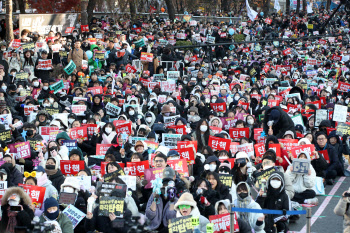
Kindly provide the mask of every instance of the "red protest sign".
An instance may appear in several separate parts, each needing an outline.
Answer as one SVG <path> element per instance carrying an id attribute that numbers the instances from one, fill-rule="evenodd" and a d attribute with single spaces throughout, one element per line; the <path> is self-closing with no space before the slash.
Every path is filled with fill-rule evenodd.
<path id="1" fill-rule="evenodd" d="M 141 177 L 142 178 L 144 177 L 144 173 L 145 169 L 149 169 L 149 163 L 146 159 L 146 161 L 134 162 L 127 162 L 127 167 L 129 170 L 129 171 L 128 175 Z"/>
<path id="2" fill-rule="evenodd" d="M 290 110 L 301 111 L 302 105 L 299 104 L 297 105 L 288 104 L 287 106 L 287 110 L 289 113 Z"/>
<path id="3" fill-rule="evenodd" d="M 247 48 L 243 48 L 242 51 L 244 53 L 248 53 L 250 51 L 249 47 L 245 47 Z"/>
<path id="4" fill-rule="evenodd" d="M 277 157 L 281 157 L 281 145 L 279 144 L 269 144 L 269 149 L 271 149 L 275 151 Z"/>
<path id="5" fill-rule="evenodd" d="M 109 162 L 101 162 L 101 176 L 103 177 L 106 173 L 106 167 L 108 163 Z M 118 163 L 121 167 L 123 170 L 125 168 L 125 164 L 123 163 Z"/>
<path id="6" fill-rule="evenodd" d="M 29 116 L 32 112 L 37 111 L 39 106 L 37 105 L 25 105 L 24 108 L 24 114 L 25 116 Z"/>
<path id="7" fill-rule="evenodd" d="M 226 164 L 228 161 L 229 166 L 230 164 L 231 170 L 234 166 L 234 164 L 235 158 L 230 158 L 226 159 L 220 159 L 218 160 L 222 163 L 221 164 L 226 161 Z"/>
<path id="8" fill-rule="evenodd" d="M 261 95 L 257 94 L 251 94 L 251 98 L 254 98 L 258 100 L 259 103 L 261 99 Z"/>
<path id="9" fill-rule="evenodd" d="M 169 125 L 171 126 L 167 126 L 167 128 L 172 129 L 174 129 L 176 132 L 176 134 L 185 134 L 186 132 L 186 126 L 184 125 Z"/>
<path id="10" fill-rule="evenodd" d="M 226 139 L 212 136 L 210 134 L 208 144 L 212 149 L 213 151 L 217 151 L 224 150 L 229 151 L 230 147 L 231 140 L 230 139 Z"/>
<path id="11" fill-rule="evenodd" d="M 102 86 L 97 86 L 99 87 L 92 87 L 88 88 L 88 92 L 92 92 L 93 95 L 99 94 L 103 94 L 103 90 Z"/>
<path id="12" fill-rule="evenodd" d="M 350 84 L 348 83 L 343 82 L 339 81 L 338 87 L 337 90 L 343 92 L 348 92 L 350 89 Z"/>
<path id="13" fill-rule="evenodd" d="M 230 128 L 229 130 L 229 134 L 232 139 L 239 139 L 243 137 L 249 138 L 249 128 Z"/>
<path id="14" fill-rule="evenodd" d="M 68 34 L 72 33 L 75 27 L 67 27 L 65 31 L 66 34 Z"/>
<path id="15" fill-rule="evenodd" d="M 188 168 L 187 163 L 185 159 L 180 159 L 178 160 L 169 160 L 168 159 L 167 164 L 180 174 L 184 176 L 185 177 L 189 177 Z"/>
<path id="16" fill-rule="evenodd" d="M 292 148 L 298 146 L 298 139 L 279 139 L 277 140 L 283 144 L 283 146 L 282 150 L 285 151 L 291 151 Z"/>
<path id="17" fill-rule="evenodd" d="M 88 131 L 88 135 L 92 136 L 97 128 L 97 124 L 84 124 L 83 122 L 82 127 L 86 126 Z"/>
<path id="18" fill-rule="evenodd" d="M 262 157 L 266 151 L 265 148 L 265 144 L 263 143 L 259 143 L 254 145 L 255 155 L 257 157 Z"/>
<path id="19" fill-rule="evenodd" d="M 222 130 L 222 128 L 218 127 L 210 126 L 210 129 L 214 132 L 212 133 L 217 134 L 221 132 Z"/>
<path id="20" fill-rule="evenodd" d="M 189 165 L 194 164 L 195 164 L 195 162 L 194 151 L 192 147 L 188 147 L 184 148 L 180 148 L 174 150 L 179 153 L 181 159 L 185 159 Z"/>
<path id="21" fill-rule="evenodd" d="M 18 186 L 23 187 L 24 190 L 32 200 L 32 204 L 37 208 L 41 208 L 43 204 L 46 188 L 44 187 L 30 185 L 24 184 L 19 183 Z"/>
<path id="22" fill-rule="evenodd" d="M 145 61 L 152 62 L 153 60 L 153 54 L 151 53 L 141 52 L 141 56 L 140 59 L 141 61 Z"/>
<path id="23" fill-rule="evenodd" d="M 192 147 L 194 147 L 196 152 L 197 152 L 197 150 L 198 142 L 196 141 L 178 141 L 177 144 L 177 149 Z"/>
<path id="24" fill-rule="evenodd" d="M 86 126 L 84 127 L 77 127 L 69 129 L 68 133 L 71 139 L 80 139 L 80 138 L 84 140 L 87 140 L 88 138 L 87 128 Z"/>
<path id="25" fill-rule="evenodd" d="M 334 61 L 341 61 L 342 60 L 342 56 L 337 55 L 333 54 L 332 59 Z"/>
<path id="26" fill-rule="evenodd" d="M 241 106 L 244 110 L 248 111 L 249 107 L 249 103 L 246 103 L 242 101 L 239 101 L 238 104 L 238 106 Z"/>
<path id="27" fill-rule="evenodd" d="M 9 47 L 12 47 L 14 49 L 19 48 L 21 45 L 21 40 L 19 39 L 14 39 L 12 40 L 11 41 Z"/>
<path id="28" fill-rule="evenodd" d="M 269 99 L 268 102 L 268 106 L 271 108 L 277 106 L 279 106 L 279 100 L 275 100 Z"/>
<path id="29" fill-rule="evenodd" d="M 87 25 L 81 25 L 81 32 L 89 32 L 89 26 Z"/>
<path id="30" fill-rule="evenodd" d="M 228 213 L 224 214 L 218 215 L 213 215 L 209 216 L 209 221 L 214 224 L 214 232 L 212 233 L 217 233 L 230 232 L 230 214 Z M 239 227 L 237 219 L 236 213 L 234 213 L 234 228 L 232 232 L 239 232 Z"/>
<path id="31" fill-rule="evenodd" d="M 329 162 L 330 164 L 329 154 L 328 156 L 328 151 L 326 150 L 321 150 L 323 151 L 318 151 L 318 153 L 319 153 L 324 157 L 328 164 Z"/>
<path id="32" fill-rule="evenodd" d="M 112 146 L 114 145 L 112 144 L 96 144 L 96 155 L 105 155 L 108 149 Z"/>
<path id="33" fill-rule="evenodd" d="M 51 70 L 52 68 L 52 60 L 50 59 L 45 60 L 43 59 L 39 59 L 38 62 L 37 69 L 44 70 Z"/>
<path id="34" fill-rule="evenodd" d="M 327 41 L 323 39 L 319 39 L 319 43 L 323 45 L 324 45 L 328 42 Z"/>
<path id="35" fill-rule="evenodd" d="M 232 155 L 236 153 L 237 151 L 238 153 L 238 147 L 239 143 L 237 142 L 231 142 L 230 145 L 230 150 Z"/>
<path id="36" fill-rule="evenodd" d="M 140 78 L 140 80 L 144 87 L 148 87 L 148 83 L 150 82 L 148 79 Z"/>
<path id="37" fill-rule="evenodd" d="M 39 134 L 47 141 L 56 140 L 56 137 L 57 135 L 60 131 L 58 127 L 51 127 L 43 126 L 39 128 Z"/>
<path id="38" fill-rule="evenodd" d="M 86 112 L 87 106 L 85 105 L 72 105 L 71 107 L 72 113 L 76 114 L 77 115 L 84 115 L 85 110 Z"/>
<path id="39" fill-rule="evenodd" d="M 266 24 L 271 24 L 272 23 L 272 19 L 266 18 L 265 21 Z"/>
<path id="40" fill-rule="evenodd" d="M 210 107 L 216 112 L 225 112 L 226 110 L 226 103 L 224 102 L 222 103 L 210 103 Z"/>
<path id="41" fill-rule="evenodd" d="M 128 121 L 124 121 L 120 122 L 116 121 L 113 121 L 113 125 L 114 124 L 116 128 L 116 132 L 119 133 L 117 134 L 125 132 L 126 134 L 131 135 L 132 131 L 131 133 L 131 125 L 132 123 Z"/>
<path id="42" fill-rule="evenodd" d="M 11 153 L 15 153 L 16 154 L 15 159 L 19 159 L 22 158 L 24 159 L 29 158 L 31 157 L 30 146 L 30 142 L 28 141 L 24 142 L 21 142 L 13 144 L 9 144 L 8 147 L 9 148 Z"/>
<path id="43" fill-rule="evenodd" d="M 63 175 L 77 175 L 80 170 L 84 170 L 85 168 L 85 166 L 84 161 L 80 161 L 64 160 L 60 160 L 60 168 Z"/>
<path id="44" fill-rule="evenodd" d="M 312 144 L 308 144 L 304 145 L 298 146 L 292 148 L 291 153 L 293 157 L 293 158 L 297 158 L 300 153 L 303 152 L 309 155 L 311 159 L 314 159 L 313 153 L 315 150 L 315 146 Z"/>
<path id="45" fill-rule="evenodd" d="M 129 63 L 125 68 L 128 73 L 136 73 L 137 69 L 133 66 L 132 67 Z"/>
<path id="46" fill-rule="evenodd" d="M 141 27 L 136 27 L 138 28 L 134 28 L 137 34 L 141 33 L 142 29 Z"/>
<path id="47" fill-rule="evenodd" d="M 282 51 L 282 52 L 284 56 L 289 55 L 287 54 L 291 54 L 291 48 L 288 48 Z"/>
<path id="48" fill-rule="evenodd" d="M 308 58 L 306 64 L 307 65 L 311 65 L 309 66 L 313 65 L 311 66 L 316 65 L 317 65 L 317 60 L 315 59 Z"/>
<path id="49" fill-rule="evenodd" d="M 326 105 L 327 103 L 326 98 L 324 97 L 320 97 L 321 105 Z"/>

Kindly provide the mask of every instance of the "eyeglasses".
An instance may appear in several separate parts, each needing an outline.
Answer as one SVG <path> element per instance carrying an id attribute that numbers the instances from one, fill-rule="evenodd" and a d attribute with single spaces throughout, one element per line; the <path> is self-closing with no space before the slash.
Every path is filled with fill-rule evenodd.
<path id="1" fill-rule="evenodd" d="M 326 140 L 326 138 L 317 138 L 317 141 L 322 141 Z"/>
<path id="2" fill-rule="evenodd" d="M 180 205 L 178 206 L 180 210 L 186 208 L 184 209 L 188 209 L 192 207 L 189 205 Z"/>
<path id="3" fill-rule="evenodd" d="M 163 160 L 154 160 L 155 163 L 163 163 L 165 161 Z"/>

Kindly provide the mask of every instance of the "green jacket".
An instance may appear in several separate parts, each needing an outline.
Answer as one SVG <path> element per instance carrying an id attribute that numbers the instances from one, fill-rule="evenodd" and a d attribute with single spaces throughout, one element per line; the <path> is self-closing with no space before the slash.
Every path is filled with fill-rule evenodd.
<path id="1" fill-rule="evenodd" d="M 88 64 L 89 66 L 93 66 L 94 68 L 95 69 L 100 68 L 100 69 L 102 68 L 102 64 L 104 64 L 100 61 L 99 61 L 97 66 L 97 62 L 96 64 L 95 60 L 93 60 L 93 56 L 92 58 L 88 60 Z M 90 47 L 90 50 L 93 54 L 93 50 L 96 49 L 100 50 L 99 46 L 98 46 L 94 44 L 93 43 Z"/>
<path id="2" fill-rule="evenodd" d="M 63 233 L 74 233 L 73 226 L 73 225 L 70 219 L 64 214 L 60 211 L 60 213 L 57 219 L 56 220 L 59 224 L 61 228 L 62 232 Z M 46 219 L 44 217 L 44 212 L 40 217 L 40 222 L 42 223 L 46 221 Z"/>

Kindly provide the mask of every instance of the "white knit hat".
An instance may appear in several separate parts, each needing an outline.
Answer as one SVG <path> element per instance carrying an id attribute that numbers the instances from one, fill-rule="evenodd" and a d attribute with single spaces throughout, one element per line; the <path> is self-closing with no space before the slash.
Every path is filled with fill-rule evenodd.
<path id="1" fill-rule="evenodd" d="M 249 158 L 247 154 L 248 153 L 242 152 L 238 152 L 236 155 L 236 159 L 245 158 L 249 160 Z"/>

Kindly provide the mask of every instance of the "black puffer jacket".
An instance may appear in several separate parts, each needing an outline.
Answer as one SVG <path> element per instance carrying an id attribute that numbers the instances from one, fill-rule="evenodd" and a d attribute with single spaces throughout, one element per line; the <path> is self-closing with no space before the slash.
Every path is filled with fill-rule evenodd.
<path id="1" fill-rule="evenodd" d="M 65 178 L 62 173 L 60 169 L 58 169 L 56 173 L 52 175 L 48 176 L 49 180 L 51 181 L 53 186 L 55 187 L 58 192 L 60 192 L 61 186 L 64 183 L 65 179 Z"/>
<path id="2" fill-rule="evenodd" d="M 277 109 L 280 113 L 280 118 L 278 122 L 272 127 L 274 135 L 278 138 L 282 138 L 286 131 L 292 131 L 294 134 L 294 138 L 296 138 L 296 134 L 295 130 L 294 123 L 287 113 L 282 110 L 281 107 L 277 106 L 267 110 L 265 113 L 263 125 L 263 128 L 266 133 L 268 133 L 269 126 L 268 128 L 267 122 L 269 121 L 269 117 L 272 110 Z"/>

